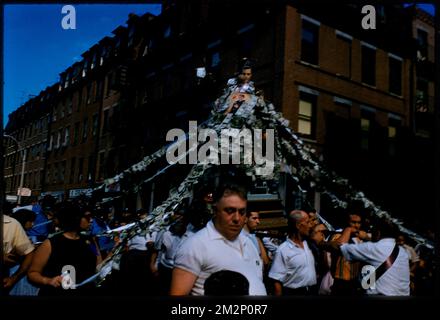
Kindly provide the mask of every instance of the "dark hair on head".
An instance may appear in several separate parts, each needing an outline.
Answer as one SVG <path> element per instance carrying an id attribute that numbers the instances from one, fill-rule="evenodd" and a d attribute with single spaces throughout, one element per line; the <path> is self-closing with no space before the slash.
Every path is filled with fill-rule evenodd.
<path id="1" fill-rule="evenodd" d="M 383 217 L 381 218 L 377 218 L 374 222 L 374 233 L 376 237 L 378 233 L 381 239 L 384 238 L 395 238 L 399 235 L 399 230 L 397 226 L 389 220 Z"/>
<path id="2" fill-rule="evenodd" d="M 212 274 L 205 280 L 204 287 L 204 294 L 207 295 L 223 296 L 232 295 L 249 295 L 249 282 L 247 278 L 242 274 L 234 271 L 226 270 L 222 270 L 216 272 Z"/>
<path id="3" fill-rule="evenodd" d="M 66 202 L 59 203 L 56 207 L 55 212 L 55 216 L 58 220 L 60 228 L 64 231 L 80 231 L 80 227 L 81 219 L 83 216 L 83 212 L 79 206 L 71 202 L 65 201 Z"/>
<path id="4" fill-rule="evenodd" d="M 252 69 L 254 64 L 252 60 L 246 57 L 245 57 L 241 60 L 239 68 L 240 73 L 243 69 Z"/>
<path id="5" fill-rule="evenodd" d="M 148 210 L 144 208 L 141 208 L 136 211 L 136 216 L 138 216 L 138 217 L 143 215 L 147 215 L 148 214 Z"/>
<path id="6" fill-rule="evenodd" d="M 241 198 L 245 200 L 247 200 L 247 190 L 243 186 L 233 183 L 224 183 L 217 188 L 213 195 L 213 198 L 214 202 L 218 202 L 223 196 L 233 195 L 237 195 Z"/>
<path id="7" fill-rule="evenodd" d="M 365 207 L 364 203 L 360 200 L 352 200 L 348 205 L 346 210 L 347 218 L 348 220 L 351 214 L 352 215 L 357 215 L 361 217 L 362 219 L 367 215 L 367 211 L 368 211 Z"/>
<path id="8" fill-rule="evenodd" d="M 204 202 L 199 199 L 194 199 L 189 208 L 185 211 L 184 216 L 185 221 L 192 224 L 197 230 L 199 230 L 206 226 L 206 225 L 212 217 L 212 213 L 207 206 L 205 202 Z"/>
<path id="9" fill-rule="evenodd" d="M 4 205 L 3 210 L 4 208 L 4 214 L 11 216 L 12 216 L 12 214 L 13 210 L 16 205 L 15 203 L 7 202 L 5 202 Z"/>
<path id="10" fill-rule="evenodd" d="M 258 206 L 254 203 L 250 202 L 248 202 L 246 210 L 246 216 L 249 217 L 250 217 L 250 213 L 253 212 L 259 212 Z"/>
<path id="11" fill-rule="evenodd" d="M 17 211 L 12 215 L 24 228 L 25 223 L 29 221 L 35 221 L 36 215 L 36 214 L 34 211 L 26 209 L 21 209 Z"/>
<path id="12" fill-rule="evenodd" d="M 93 207 L 89 206 L 82 206 L 81 208 L 80 206 L 81 210 L 81 211 L 84 215 L 87 212 L 89 212 L 93 214 L 94 214 L 94 210 Z"/>

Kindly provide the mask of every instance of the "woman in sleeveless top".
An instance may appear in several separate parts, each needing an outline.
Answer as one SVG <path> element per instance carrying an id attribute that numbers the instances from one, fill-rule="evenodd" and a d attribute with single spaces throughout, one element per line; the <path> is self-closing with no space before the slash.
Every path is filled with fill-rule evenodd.
<path id="1" fill-rule="evenodd" d="M 80 231 L 90 225 L 90 215 L 84 215 L 78 206 L 67 202 L 62 204 L 56 214 L 61 228 L 63 232 L 45 240 L 36 251 L 30 268 L 28 274 L 30 280 L 41 287 L 39 295 L 64 295 L 89 294 L 93 293 L 93 282 L 73 290 L 72 289 L 72 284 L 79 284 L 95 274 L 96 267 L 100 260 L 99 251 L 93 239 L 80 234 Z M 68 272 L 72 281 L 70 282 L 63 278 L 62 274 Z"/>

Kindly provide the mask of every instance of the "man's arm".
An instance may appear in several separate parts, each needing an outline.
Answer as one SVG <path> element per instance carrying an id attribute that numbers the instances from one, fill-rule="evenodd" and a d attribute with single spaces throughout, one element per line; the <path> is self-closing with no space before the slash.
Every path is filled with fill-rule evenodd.
<path id="1" fill-rule="evenodd" d="M 12 275 L 9 277 L 4 278 L 3 283 L 4 288 L 7 289 L 11 288 L 25 275 L 29 268 L 31 264 L 33 256 L 33 251 L 26 255 L 18 270 Z"/>
<path id="2" fill-rule="evenodd" d="M 274 295 L 277 296 L 282 296 L 282 286 L 281 282 L 275 280 L 274 283 Z"/>
<path id="3" fill-rule="evenodd" d="M 260 249 L 261 255 L 261 257 L 263 261 L 264 266 L 267 266 L 269 264 L 270 260 L 267 254 L 266 249 L 263 244 L 260 238 L 257 237 L 257 241 Z"/>
<path id="4" fill-rule="evenodd" d="M 51 278 L 43 276 L 42 272 L 48 261 L 51 254 L 51 246 L 50 242 L 47 238 L 38 248 L 36 251 L 30 267 L 28 273 L 28 279 L 32 282 L 39 285 L 50 285 L 54 287 L 60 287 L 62 280 L 62 276 L 58 276 Z"/>
<path id="5" fill-rule="evenodd" d="M 197 278 L 196 275 L 188 271 L 178 268 L 174 268 L 172 274 L 172 280 L 171 284 L 170 295 L 174 296 L 189 295 L 192 289 Z"/>

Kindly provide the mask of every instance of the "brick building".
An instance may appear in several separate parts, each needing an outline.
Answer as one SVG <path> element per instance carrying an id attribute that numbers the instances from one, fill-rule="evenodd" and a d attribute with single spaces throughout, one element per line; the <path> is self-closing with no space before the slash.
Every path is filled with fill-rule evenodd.
<path id="1" fill-rule="evenodd" d="M 9 120 L 5 130 L 5 134 L 14 137 L 19 143 L 18 147 L 13 139 L 5 139 L 5 166 L 4 170 L 5 182 L 5 193 L 8 195 L 17 195 L 17 191 L 20 186 L 21 173 L 22 173 L 23 154 L 25 154 L 25 161 L 23 183 L 23 187 L 31 189 L 33 195 L 40 195 L 43 187 L 48 131 L 50 123 L 50 111 L 55 95 L 56 86 L 52 86 L 47 88 L 38 95 L 29 100 L 9 116 Z"/>
<path id="2" fill-rule="evenodd" d="M 76 63 L 62 73 L 49 111 L 52 119 L 48 133 L 47 160 L 44 166 L 44 192 L 64 192 L 87 189 L 118 173 L 164 145 L 167 131 L 176 127 L 187 129 L 189 119 L 203 121 L 210 111 L 212 101 L 219 95 L 228 78 L 235 74 L 242 57 L 249 57 L 256 63 L 253 69 L 256 86 L 291 122 L 291 127 L 322 155 L 330 167 L 349 179 L 373 198 L 392 207 L 400 199 L 389 195 L 389 190 L 401 191 L 407 186 L 398 180 L 408 163 L 400 159 L 410 151 L 406 143 L 414 130 L 429 139 L 429 122 L 419 115 L 421 101 L 427 102 L 429 115 L 433 90 L 433 75 L 423 75 L 432 70 L 433 20 L 427 13 L 398 5 L 377 5 L 377 30 L 362 30 L 360 22 L 363 16 L 359 5 L 325 5 L 313 6 L 291 2 L 232 3 L 228 1 L 200 0 L 190 2 L 164 1 L 162 13 L 156 17 L 149 14 L 142 16 L 130 15 L 126 27 L 117 27 L 112 38 L 106 37 L 83 54 L 83 61 Z M 155 185 L 146 185 L 137 204 L 147 206 L 153 189 L 157 195 L 155 203 L 161 200 L 178 181 L 176 172 L 172 171 Z M 195 71 L 202 66 L 207 72 L 206 78 L 198 78 Z M 420 57 L 426 55 L 427 59 L 414 59 L 417 52 Z M 141 183 L 141 178 L 130 182 L 134 185 Z M 418 52 L 414 39 L 420 41 Z M 394 208 L 400 210 L 403 204 Z"/>

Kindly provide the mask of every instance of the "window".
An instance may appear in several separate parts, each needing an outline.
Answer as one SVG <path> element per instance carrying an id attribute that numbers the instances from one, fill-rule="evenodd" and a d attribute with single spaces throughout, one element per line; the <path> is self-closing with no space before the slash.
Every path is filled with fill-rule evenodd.
<path id="1" fill-rule="evenodd" d="M 61 76 L 60 78 L 58 90 L 60 92 L 63 88 L 65 85 L 65 81 L 64 76 Z"/>
<path id="2" fill-rule="evenodd" d="M 253 51 L 254 51 L 256 40 L 257 35 L 255 30 L 251 28 L 242 33 L 238 39 L 239 39 L 239 55 L 243 57 L 247 57 L 252 56 Z"/>
<path id="3" fill-rule="evenodd" d="M 67 96 L 66 102 L 66 106 L 67 114 L 69 114 L 69 116 L 72 112 L 73 107 L 72 98 L 70 95 L 68 98 Z"/>
<path id="4" fill-rule="evenodd" d="M 60 181 L 63 182 L 64 182 L 65 176 L 64 178 L 66 166 L 66 162 L 64 159 L 60 165 Z"/>
<path id="5" fill-rule="evenodd" d="M 134 39 L 135 27 L 136 26 L 132 25 L 129 30 L 128 39 L 128 44 L 127 42 L 128 47 L 132 46 Z"/>
<path id="6" fill-rule="evenodd" d="M 103 46 L 101 50 L 100 62 L 100 66 L 102 66 L 104 64 L 104 60 L 107 58 L 108 54 L 109 51 L 107 47 Z"/>
<path id="7" fill-rule="evenodd" d="M 93 116 L 92 124 L 93 122 L 92 127 L 93 125 L 92 130 L 92 135 L 95 137 L 97 135 L 98 127 L 98 116 L 99 115 L 95 114 Z"/>
<path id="8" fill-rule="evenodd" d="M 352 50 L 352 37 L 349 35 L 344 33 L 337 30 L 336 33 L 336 46 L 337 54 L 335 57 L 335 65 L 340 66 L 336 72 L 346 77 L 351 78 L 352 66 L 352 58 L 351 54 Z"/>
<path id="9" fill-rule="evenodd" d="M 78 95 L 77 111 L 78 112 L 80 111 L 82 102 L 83 92 L 83 88 L 81 88 L 78 90 L 77 97 Z"/>
<path id="10" fill-rule="evenodd" d="M 64 88 L 67 88 L 69 86 L 70 78 L 70 74 L 68 74 L 70 73 L 66 74 L 65 82 L 64 84 Z"/>
<path id="11" fill-rule="evenodd" d="M 318 66 L 319 44 L 319 24 L 317 24 L 311 20 L 302 18 L 301 44 L 301 60 Z"/>
<path id="12" fill-rule="evenodd" d="M 59 164 L 57 163 L 55 163 L 54 166 L 53 182 L 53 183 L 57 183 L 59 176 Z"/>
<path id="13" fill-rule="evenodd" d="M 362 57 L 362 82 L 369 85 L 374 86 L 376 85 L 376 78 L 375 80 L 376 75 L 375 70 L 376 72 L 376 52 L 375 48 L 366 45 L 362 45 L 362 49 L 361 53 Z"/>
<path id="14" fill-rule="evenodd" d="M 402 59 L 396 57 L 390 56 L 389 57 L 389 91 L 400 96 L 402 93 Z"/>
<path id="15" fill-rule="evenodd" d="M 96 65 L 97 56 L 96 53 L 95 53 L 92 58 L 92 60 L 90 68 L 93 69 L 94 69 L 94 68 Z"/>
<path id="16" fill-rule="evenodd" d="M 89 63 L 87 59 L 86 61 L 85 59 L 82 72 L 82 77 L 86 77 L 88 71 L 88 67 Z"/>
<path id="17" fill-rule="evenodd" d="M 69 183 L 74 183 L 75 171 L 76 159 L 74 156 L 71 160 L 70 170 Z"/>
<path id="18" fill-rule="evenodd" d="M 55 149 L 58 149 L 60 147 L 61 143 L 62 129 L 60 129 L 57 133 L 56 143 L 55 145 Z"/>
<path id="19" fill-rule="evenodd" d="M 395 156 L 397 153 L 397 137 L 399 128 L 401 125 L 401 119 L 399 116 L 391 115 L 390 113 L 389 117 L 388 126 L 388 152 L 389 156 Z"/>
<path id="20" fill-rule="evenodd" d="M 87 175 L 87 181 L 92 181 L 93 163 L 94 165 L 93 156 L 94 155 L 90 155 L 88 158 Z"/>
<path id="21" fill-rule="evenodd" d="M 366 151 L 370 150 L 370 141 L 371 135 L 372 123 L 375 119 L 375 113 L 374 109 L 368 107 L 364 107 L 361 111 L 361 119 L 360 123 L 361 137 L 361 150 Z"/>
<path id="22" fill-rule="evenodd" d="M 50 151 L 52 150 L 54 141 L 54 134 L 51 134 L 49 141 L 49 144 L 47 150 Z"/>
<path id="23" fill-rule="evenodd" d="M 53 109 L 52 114 L 52 122 L 55 122 L 57 119 L 57 108 L 56 105 Z"/>
<path id="24" fill-rule="evenodd" d="M 82 142 L 85 142 L 87 140 L 88 130 L 88 118 L 85 118 L 83 121 L 83 129 Z"/>
<path id="25" fill-rule="evenodd" d="M 417 31 L 417 57 L 419 61 L 422 61 L 426 59 L 428 51 L 428 35 L 427 31 L 418 28 Z"/>
<path id="26" fill-rule="evenodd" d="M 106 133 L 107 132 L 109 128 L 108 129 L 109 117 L 109 109 L 108 109 L 104 111 L 103 128 L 103 133 Z"/>
<path id="27" fill-rule="evenodd" d="M 220 53 L 218 52 L 214 52 L 211 56 L 211 67 L 213 68 L 217 67 L 220 63 L 221 59 L 220 58 Z"/>
<path id="28" fill-rule="evenodd" d="M 300 92 L 299 108 L 298 113 L 298 133 L 304 136 L 311 138 L 315 138 L 316 115 L 315 115 L 317 96 L 303 92 Z"/>
<path id="29" fill-rule="evenodd" d="M 416 112 L 425 112 L 429 111 L 429 104 L 428 85 L 428 81 L 424 79 L 420 78 L 417 79 L 416 92 Z"/>
<path id="30" fill-rule="evenodd" d="M 64 147 L 69 145 L 70 139 L 70 126 L 69 126 L 65 128 L 65 131 L 63 145 Z"/>
<path id="31" fill-rule="evenodd" d="M 116 42 L 114 48 L 114 56 L 118 56 L 121 45 L 121 39 L 118 37 L 117 36 Z"/>
<path id="32" fill-rule="evenodd" d="M 40 171 L 39 177 L 40 189 L 41 187 L 41 186 L 44 180 L 44 171 L 42 168 Z"/>
<path id="33" fill-rule="evenodd" d="M 107 77 L 107 81 L 106 96 L 109 96 L 111 92 L 111 91 L 114 87 L 116 82 L 116 72 L 110 72 Z"/>
<path id="34" fill-rule="evenodd" d="M 76 122 L 78 123 L 75 123 L 74 130 L 73 145 L 76 145 L 78 142 L 80 127 L 80 122 Z"/>
<path id="35" fill-rule="evenodd" d="M 59 105 L 60 117 L 60 119 L 64 118 L 65 113 L 64 112 L 64 105 L 63 103 L 65 102 L 61 102 Z"/>
<path id="36" fill-rule="evenodd" d="M 94 100 L 96 101 L 100 99 L 102 95 L 102 92 L 103 82 L 104 81 L 101 80 L 97 81 L 96 86 L 96 91 L 95 98 Z"/>
<path id="37" fill-rule="evenodd" d="M 165 28 L 164 33 L 164 38 L 169 38 L 171 35 L 171 26 L 169 25 Z"/>
<path id="38" fill-rule="evenodd" d="M 361 118 L 361 146 L 362 150 L 368 150 L 369 148 L 369 138 L 370 124 L 370 120 L 366 118 Z"/>
<path id="39" fill-rule="evenodd" d="M 84 158 L 79 158 L 78 167 L 78 182 L 82 182 L 83 178 L 83 172 Z"/>
<path id="40" fill-rule="evenodd" d="M 87 86 L 86 99 L 86 103 L 89 104 L 92 102 L 92 83 L 89 83 Z"/>
<path id="41" fill-rule="evenodd" d="M 36 188 L 40 188 L 40 173 L 39 171 L 35 171 L 34 176 L 34 180 L 35 178 L 34 183 Z"/>
<path id="42" fill-rule="evenodd" d="M 98 176 L 100 180 L 106 178 L 104 163 L 105 157 L 105 152 L 100 152 L 99 155 L 99 162 L 98 169 L 99 171 Z"/>

